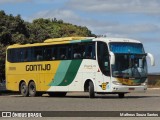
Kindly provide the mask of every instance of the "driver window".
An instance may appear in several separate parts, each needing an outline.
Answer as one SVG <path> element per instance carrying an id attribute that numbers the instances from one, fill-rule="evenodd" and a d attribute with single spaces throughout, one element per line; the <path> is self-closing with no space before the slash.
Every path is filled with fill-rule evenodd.
<path id="1" fill-rule="evenodd" d="M 110 65 L 109 58 L 109 54 L 107 46 L 107 44 L 103 42 L 97 42 L 97 53 L 99 66 L 103 74 L 107 76 L 110 76 Z"/>

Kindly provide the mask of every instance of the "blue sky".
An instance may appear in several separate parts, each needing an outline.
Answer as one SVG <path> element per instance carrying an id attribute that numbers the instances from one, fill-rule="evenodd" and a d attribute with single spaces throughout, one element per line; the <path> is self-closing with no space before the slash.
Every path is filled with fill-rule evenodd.
<path id="1" fill-rule="evenodd" d="M 160 0 L 84 0 L 27 0 L 0 0 L 0 10 L 4 10 L 7 14 L 11 14 L 15 15 L 20 14 L 23 19 L 30 22 L 34 19 L 42 17 L 43 18 L 54 18 L 61 19 L 67 22 L 74 24 L 83 26 L 87 26 L 93 33 L 98 34 L 104 34 L 110 37 L 120 37 L 131 38 L 139 40 L 143 42 L 146 52 L 152 53 L 155 57 L 156 63 L 156 67 L 151 67 L 148 59 L 149 72 L 160 72 Z"/>

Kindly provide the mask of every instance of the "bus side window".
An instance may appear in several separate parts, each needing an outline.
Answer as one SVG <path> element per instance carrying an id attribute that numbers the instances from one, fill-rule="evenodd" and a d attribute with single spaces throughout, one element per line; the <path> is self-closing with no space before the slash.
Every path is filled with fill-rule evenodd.
<path id="1" fill-rule="evenodd" d="M 58 59 L 63 60 L 67 59 L 67 47 L 59 47 L 58 54 L 59 52 L 59 56 Z"/>
<path id="2" fill-rule="evenodd" d="M 85 52 L 83 54 L 84 58 L 89 59 L 95 59 L 95 43 L 91 43 L 93 44 L 89 44 L 85 46 Z"/>
<path id="3" fill-rule="evenodd" d="M 58 51 L 57 47 L 53 47 L 52 50 L 51 56 L 51 60 L 57 60 L 58 58 L 57 59 Z"/>
<path id="4" fill-rule="evenodd" d="M 25 62 L 29 61 L 28 57 L 28 53 L 27 49 L 24 49 L 24 57 L 23 61 Z"/>
<path id="5" fill-rule="evenodd" d="M 37 61 L 42 61 L 43 59 L 43 49 L 39 47 L 35 47 L 34 50 L 34 60 Z"/>
<path id="6" fill-rule="evenodd" d="M 44 60 L 52 60 L 52 49 L 47 47 L 44 49 Z"/>
<path id="7" fill-rule="evenodd" d="M 72 58 L 75 59 L 80 59 L 82 57 L 81 50 L 81 45 L 75 44 L 74 43 L 73 47 L 72 51 L 73 49 L 73 53 L 72 56 L 73 54 Z"/>
<path id="8" fill-rule="evenodd" d="M 71 59 L 72 57 L 72 45 L 71 44 L 67 46 L 69 47 L 67 48 L 68 50 L 66 51 L 68 51 L 67 55 L 68 53 L 67 58 L 67 59 Z"/>
<path id="9" fill-rule="evenodd" d="M 14 62 L 15 60 L 15 52 L 14 54 L 15 50 L 13 49 L 8 49 L 7 54 L 7 58 L 9 62 Z"/>

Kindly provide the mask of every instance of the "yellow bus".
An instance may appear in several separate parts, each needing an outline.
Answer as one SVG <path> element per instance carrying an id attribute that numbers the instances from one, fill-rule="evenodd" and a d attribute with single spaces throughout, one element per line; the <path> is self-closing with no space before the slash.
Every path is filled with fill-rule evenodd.
<path id="1" fill-rule="evenodd" d="M 89 92 L 89 97 L 91 98 L 95 97 L 95 93 L 100 94 L 112 94 L 110 93 L 118 94 L 120 98 L 123 98 L 125 93 L 134 92 L 143 92 L 147 90 L 147 67 L 146 56 L 148 55 L 151 59 L 151 64 L 154 65 L 154 57 L 149 53 L 145 53 L 142 43 L 138 41 L 130 39 L 116 38 L 102 38 L 80 37 L 67 37 L 63 38 L 58 38 L 45 40 L 44 43 L 27 44 L 23 45 L 16 44 L 12 45 L 7 48 L 6 57 L 6 89 L 13 91 L 20 91 L 23 97 L 29 96 L 33 97 L 36 96 L 40 96 L 44 93 L 47 93 L 51 96 L 57 96 L 61 97 L 65 96 L 67 92 L 80 91 Z"/>

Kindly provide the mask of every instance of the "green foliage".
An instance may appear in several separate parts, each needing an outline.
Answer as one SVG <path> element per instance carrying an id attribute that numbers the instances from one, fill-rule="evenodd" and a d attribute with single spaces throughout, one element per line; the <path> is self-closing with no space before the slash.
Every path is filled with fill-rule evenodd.
<path id="1" fill-rule="evenodd" d="M 160 87 L 160 79 L 157 79 L 156 82 L 155 86 Z"/>
<path id="2" fill-rule="evenodd" d="M 32 23 L 26 22 L 22 19 L 20 15 L 14 16 L 10 14 L 11 15 L 6 15 L 4 11 L 0 11 L 0 48 L 1 46 L 0 53 L 0 78 L 3 77 L 4 77 L 5 65 L 5 56 L 6 46 L 17 43 L 24 44 L 29 43 L 33 43 L 42 42 L 47 39 L 50 38 L 68 37 L 75 36 L 95 37 L 97 35 L 92 34 L 90 30 L 86 27 L 79 26 L 73 25 L 69 23 L 66 23 L 62 20 L 57 20 L 56 18 L 52 19 L 45 19 L 41 18 L 33 20 L 33 22 Z"/>
<path id="3" fill-rule="evenodd" d="M 4 79 L 5 75 L 5 61 L 6 55 L 5 57 L 6 47 L 2 44 L 0 44 L 0 49 L 1 47 L 0 52 L 0 79 L 4 78 L 2 79 Z"/>

